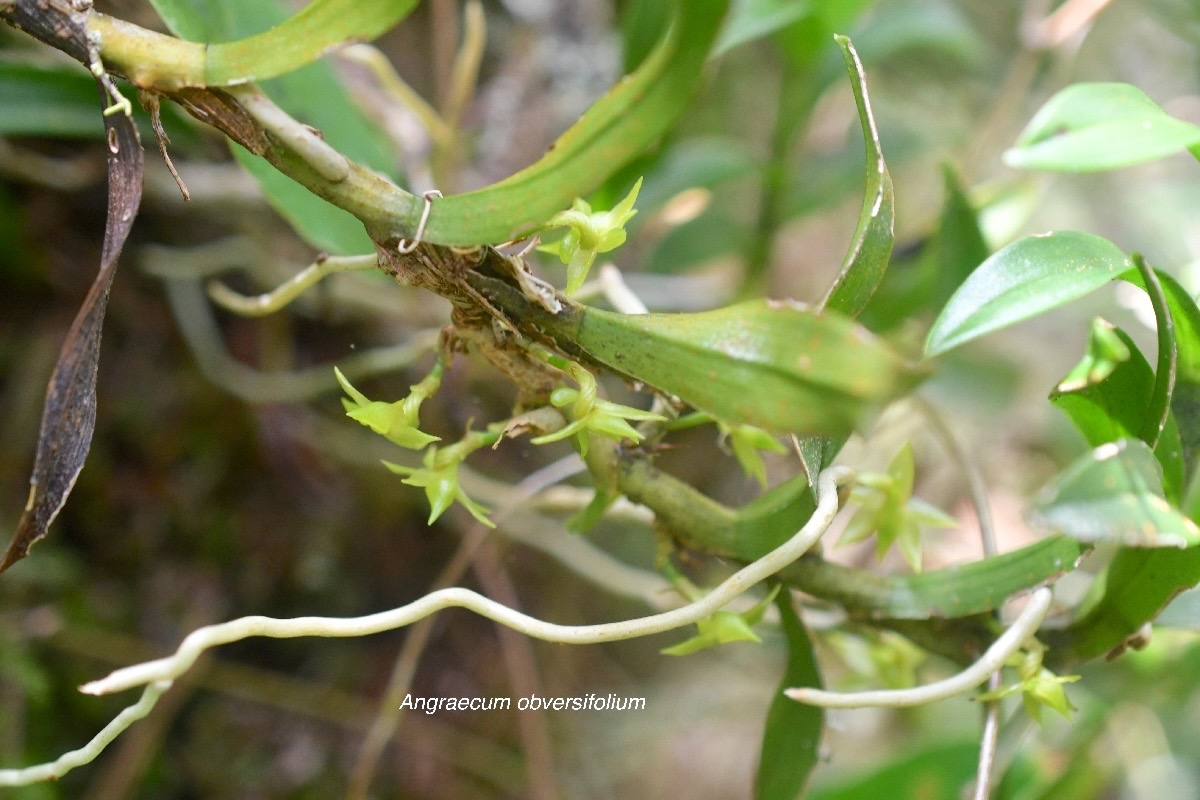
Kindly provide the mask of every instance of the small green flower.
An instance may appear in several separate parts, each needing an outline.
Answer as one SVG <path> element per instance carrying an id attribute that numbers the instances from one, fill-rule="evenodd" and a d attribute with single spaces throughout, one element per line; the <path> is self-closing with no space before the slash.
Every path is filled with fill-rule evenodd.
<path id="1" fill-rule="evenodd" d="M 576 199 L 571 209 L 558 213 L 547 222 L 546 228 L 566 227 L 567 231 L 560 241 L 542 247 L 544 251 L 556 253 L 564 264 L 568 266 L 566 293 L 571 295 L 583 284 L 598 254 L 611 251 L 625 242 L 627 236 L 624 226 L 636 213 L 633 207 L 642 183 L 640 177 L 627 196 L 608 212 L 593 212 L 590 205 L 582 199 Z"/>
<path id="2" fill-rule="evenodd" d="M 740 614 L 730 611 L 718 611 L 708 617 L 697 622 L 698 634 L 682 643 L 662 650 L 661 654 L 678 656 L 687 655 L 707 648 L 738 641 L 762 642 L 752 628 L 761 621 L 767 608 L 781 589 L 778 583 L 765 598 L 750 609 Z"/>
<path id="3" fill-rule="evenodd" d="M 996 700 L 1021 691 L 1023 705 L 1031 718 L 1041 724 L 1043 707 L 1049 707 L 1068 719 L 1074 709 L 1065 692 L 1064 685 L 1080 680 L 1080 675 L 1058 676 L 1043 666 L 1042 659 L 1045 648 L 1035 641 L 1034 647 L 1024 653 L 1017 654 L 1009 664 L 1017 668 L 1019 680 L 1016 684 L 980 694 L 977 699 L 983 701 Z"/>
<path id="4" fill-rule="evenodd" d="M 572 419 L 570 423 L 557 431 L 531 440 L 536 445 L 562 440 L 574 435 L 577 440 L 581 455 L 587 456 L 589 435 L 594 433 L 617 441 L 624 439 L 640 442 L 643 436 L 626 421 L 662 421 L 666 418 L 654 413 L 625 406 L 598 398 L 596 379 L 587 369 L 572 361 L 566 369 L 581 388 L 559 387 L 551 393 L 550 403 L 557 408 L 568 408 Z"/>
<path id="5" fill-rule="evenodd" d="M 431 507 L 428 524 L 432 525 L 456 500 L 464 506 L 476 520 L 493 529 L 495 525 L 487 516 L 488 510 L 469 497 L 459 484 L 458 469 L 469 451 L 457 444 L 441 449 L 431 446 L 424 452 L 422 468 L 407 467 L 386 461 L 384 465 L 394 473 L 406 476 L 402 482 L 408 485 L 424 488 Z"/>
<path id="6" fill-rule="evenodd" d="M 370 400 L 352 386 L 340 370 L 335 367 L 335 374 L 340 385 L 349 397 L 342 400 L 348 416 L 400 446 L 408 449 L 419 450 L 440 438 L 418 430 L 420 404 L 439 387 L 442 369 L 440 363 L 429 376 L 411 389 L 409 396 L 400 401 L 389 403 Z"/>
<path id="7" fill-rule="evenodd" d="M 922 563 L 921 532 L 923 527 L 949 528 L 957 525 L 957 521 L 941 510 L 922 500 L 911 496 L 914 478 L 914 464 L 911 445 L 906 443 L 890 463 L 886 473 L 865 473 L 860 475 L 851 498 L 861 505 L 849 522 L 839 541 L 839 545 L 860 542 L 875 533 L 877 557 L 882 558 L 894 543 L 914 570 L 919 571 Z"/>
<path id="8" fill-rule="evenodd" d="M 909 688 L 915 685 L 917 668 L 926 660 L 927 654 L 902 636 L 889 631 L 878 631 L 871 629 L 830 631 L 824 638 L 825 643 L 832 649 L 855 676 L 855 684 L 881 684 L 891 689 Z"/>
<path id="9" fill-rule="evenodd" d="M 718 421 L 718 426 L 723 436 L 727 437 L 737 459 L 745 473 L 758 481 L 763 488 L 767 488 L 766 468 L 758 451 L 765 451 L 779 453 L 786 452 L 786 448 L 767 432 L 759 428 L 744 424 L 734 426 Z"/>

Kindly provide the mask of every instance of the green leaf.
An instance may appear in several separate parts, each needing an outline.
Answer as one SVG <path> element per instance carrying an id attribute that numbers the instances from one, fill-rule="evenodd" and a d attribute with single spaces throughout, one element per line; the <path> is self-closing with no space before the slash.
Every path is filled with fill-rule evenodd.
<path id="1" fill-rule="evenodd" d="M 842 780 L 838 784 L 814 791 L 810 800 L 880 800 L 884 798 L 917 798 L 933 800 L 958 800 L 964 786 L 975 776 L 978 762 L 979 746 L 977 738 L 968 741 L 930 745 L 922 745 L 920 749 L 895 759 L 881 768 L 870 770 L 867 774 Z"/>
<path id="2" fill-rule="evenodd" d="M 709 210 L 694 219 L 673 228 L 659 240 L 644 267 L 645 271 L 655 273 L 682 273 L 720 258 L 742 253 L 750 237 L 743 223 L 719 211 Z"/>
<path id="3" fill-rule="evenodd" d="M 74 138 L 102 138 L 105 134 L 103 118 L 96 113 L 96 88 L 94 78 L 77 64 L 33 64 L 0 60 L 0 107 L 5 110 L 0 116 L 0 136 L 28 136 Z M 162 106 L 162 121 L 174 145 L 189 144 L 196 141 L 190 121 L 183 123 L 181 113 L 170 104 Z M 143 137 L 154 136 L 147 113 L 135 105 L 134 116 Z"/>
<path id="4" fill-rule="evenodd" d="M 1053 659 L 1056 665 L 1066 665 L 1102 656 L 1119 654 L 1127 638 L 1156 617 L 1178 593 L 1194 587 L 1200 580 L 1200 547 L 1190 547 L 1182 551 L 1130 548 L 1124 548 L 1119 551 L 1104 574 L 1104 593 L 1094 606 L 1080 619 L 1066 629 L 1039 634 L 1050 649 L 1047 658 Z"/>
<path id="5" fill-rule="evenodd" d="M 866 185 L 863 202 L 853 240 L 839 274 L 819 306 L 856 317 L 867 304 L 884 276 L 894 243 L 894 194 L 892 184 L 881 149 L 867 91 L 865 75 L 849 38 L 837 35 L 836 40 L 842 51 L 850 77 L 865 144 L 866 160 Z"/>
<path id="6" fill-rule="evenodd" d="M 152 0 L 152 4 L 172 29 L 184 37 L 208 44 L 197 46 L 193 62 L 199 68 L 194 74 L 174 76 L 180 85 L 224 86 L 268 79 L 292 72 L 315 61 L 332 50 L 348 43 L 372 41 L 402 20 L 416 6 L 416 0 L 313 0 L 298 12 L 264 30 L 259 29 L 251 34 L 242 33 L 232 41 L 220 41 L 225 35 L 213 32 L 214 24 L 229 7 L 218 1 Z"/>
<path id="7" fill-rule="evenodd" d="M 1151 449 L 1140 439 L 1126 438 L 1097 447 L 1063 471 L 1043 492 L 1031 511 L 1031 520 L 1039 526 L 1089 542 L 1112 541 L 1135 547 L 1186 547 L 1200 542 L 1200 529 L 1164 499 L 1160 468 Z"/>
<path id="8" fill-rule="evenodd" d="M 669 4 L 656 0 L 630 0 L 620 6 L 620 25 L 624 46 L 624 71 L 630 72 L 637 68 L 653 49 L 663 32 L 670 23 L 672 10 Z"/>
<path id="9" fill-rule="evenodd" d="M 1136 87 L 1120 83 L 1083 83 L 1067 87 L 1051 98 L 1037 113 L 1017 139 L 1016 146 L 1005 153 L 1004 160 L 1010 166 L 1018 168 L 1082 172 L 1114 169 L 1151 161 L 1200 145 L 1200 127 L 1172 118 Z"/>
<path id="10" fill-rule="evenodd" d="M 967 279 L 975 268 L 986 260 L 990 251 L 979 224 L 978 213 L 968 198 L 957 173 L 950 166 L 943 166 L 945 199 L 937 231 L 931 243 L 932 261 L 934 271 L 933 286 L 928 303 L 935 309 L 941 308 Z"/>
<path id="11" fill-rule="evenodd" d="M 1190 294 L 1174 278 L 1162 271 L 1155 272 L 1164 294 L 1174 329 L 1177 369 L 1175 386 L 1171 399 L 1171 409 L 1177 421 L 1183 452 L 1183 459 L 1187 475 L 1195 482 L 1200 451 L 1200 310 Z M 1122 277 L 1145 289 L 1145 280 L 1139 273 L 1132 272 Z"/>
<path id="12" fill-rule="evenodd" d="M 736 140 L 712 137 L 683 140 L 668 149 L 646 175 L 637 206 L 645 212 L 645 216 L 634 218 L 629 226 L 632 231 L 654 212 L 683 191 L 696 188 L 712 189 L 726 183 L 752 174 L 756 169 L 756 161 L 744 144 Z"/>
<path id="13" fill-rule="evenodd" d="M 104 135 L 104 125 L 96 110 L 97 92 L 94 79 L 75 64 L 66 67 L 33 65 L 14 63 L 0 63 L 0 106 L 5 110 L 0 116 L 0 136 L 47 136 L 81 138 L 98 138 Z"/>
<path id="14" fill-rule="evenodd" d="M 588 308 L 573 338 L 579 347 L 610 368 L 675 396 L 727 423 L 752 425 L 774 433 L 833 434 L 849 432 L 872 411 L 905 393 L 919 380 L 920 373 L 869 332 L 839 314 L 819 313 L 793 302 L 753 301 L 702 313 L 626 315 Z"/>
<path id="15" fill-rule="evenodd" d="M 713 58 L 733 48 L 771 34 L 784 28 L 811 13 L 813 3 L 809 0 L 737 0 L 734 4 L 729 18 L 714 47 Z"/>
<path id="16" fill-rule="evenodd" d="M 895 329 L 913 317 L 940 310 L 971 272 L 988 257 L 990 252 L 979 226 L 977 213 L 966 196 L 956 173 L 948 166 L 943 168 L 945 199 L 937 228 L 927 244 L 907 258 L 897 258 L 889 268 L 872 303 L 868 305 L 860 319 L 870 328 L 878 332 Z"/>
<path id="17" fill-rule="evenodd" d="M 776 691 L 767 715 L 755 787 L 755 800 L 791 800 L 802 797 L 813 770 L 818 762 L 820 741 L 824 722 L 824 711 L 819 707 L 795 702 L 782 693 L 786 689 L 800 686 L 821 688 L 822 681 L 810 638 L 794 609 L 789 592 L 782 592 L 775 598 L 788 648 L 788 661 L 781 684 Z"/>
<path id="18" fill-rule="evenodd" d="M 1100 237 L 1086 233 L 1062 231 L 1026 237 L 1000 250 L 985 261 L 967 278 L 942 310 L 929 333 L 925 347 L 927 356 L 937 355 L 983 335 L 1037 315 L 1084 296 L 1130 268 L 1130 260 L 1115 245 Z"/>
<path id="19" fill-rule="evenodd" d="M 1145 424 L 1155 381 L 1153 369 L 1128 334 L 1097 318 L 1101 328 L 1109 332 L 1124 349 L 1126 358 L 1116 363 L 1109 373 L 1098 380 L 1089 380 L 1099 358 L 1091 352 L 1095 345 L 1089 344 L 1089 353 L 1058 386 L 1050 397 L 1051 402 L 1066 414 L 1092 447 L 1126 438 L 1138 437 Z M 1170 501 L 1178 503 L 1182 494 L 1184 477 L 1184 466 L 1178 426 L 1171 415 L 1154 451 L 1163 472 L 1164 494 Z"/>
<path id="20" fill-rule="evenodd" d="M 514 240 L 539 230 L 550 217 L 569 206 L 575 198 L 585 195 L 663 136 L 683 114 L 700 84 L 709 51 L 719 31 L 729 0 L 677 0 L 675 20 L 655 49 L 632 74 L 625 77 L 593 105 L 551 147 L 539 161 L 501 181 L 478 190 L 436 200 L 425 231 L 425 240 L 433 243 L 468 246 Z M 418 201 L 411 211 L 414 223 L 421 207 Z M 408 235 L 411 231 L 395 231 L 399 236 Z"/>
<path id="21" fill-rule="evenodd" d="M 393 147 L 379 125 L 356 105 L 329 63 L 315 63 L 261 85 L 277 104 L 302 122 L 320 130 L 326 141 L 346 156 L 384 174 L 395 174 Z M 375 250 L 361 223 L 349 213 L 316 196 L 260 158 L 235 145 L 231 148 L 241 164 L 258 180 L 272 206 L 296 229 L 297 233 L 315 248 L 333 254 L 367 254 Z M 261 0 L 252 3 L 239 0 L 203 0 L 202 5 L 182 0 L 155 0 L 154 6 L 177 34 L 200 41 L 216 41 L 248 36 L 287 19 L 287 9 L 276 0 Z"/>

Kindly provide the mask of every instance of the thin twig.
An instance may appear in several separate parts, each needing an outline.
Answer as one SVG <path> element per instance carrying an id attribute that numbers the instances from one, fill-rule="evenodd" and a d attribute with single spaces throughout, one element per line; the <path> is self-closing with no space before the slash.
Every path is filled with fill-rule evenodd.
<path id="1" fill-rule="evenodd" d="M 979 525 L 982 550 L 985 558 L 994 556 L 998 553 L 993 520 L 985 486 L 979 465 L 963 448 L 943 415 L 931 402 L 919 395 L 914 395 L 914 402 L 937 432 L 950 456 L 963 471 Z M 993 698 L 985 703 L 977 773 L 974 791 L 974 800 L 988 800 L 995 763 L 1000 723 L 1001 701 Z M 987 685 L 990 692 L 1000 688 L 1003 678 L 1001 669 L 990 674 Z"/>

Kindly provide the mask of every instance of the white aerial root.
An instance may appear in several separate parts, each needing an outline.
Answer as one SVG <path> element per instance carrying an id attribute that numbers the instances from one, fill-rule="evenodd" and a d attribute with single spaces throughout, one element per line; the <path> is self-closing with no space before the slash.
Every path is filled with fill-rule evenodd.
<path id="1" fill-rule="evenodd" d="M 888 707 L 910 707 L 945 699 L 968 691 L 983 683 L 995 672 L 1035 634 L 1046 617 L 1052 600 L 1052 591 L 1044 586 L 1034 592 L 1027 606 L 1012 624 L 977 661 L 961 672 L 947 679 L 913 689 L 868 691 L 841 693 L 806 687 L 785 690 L 786 695 L 799 702 L 831 708 Z"/>
<path id="2" fill-rule="evenodd" d="M 42 781 L 59 779 L 69 771 L 92 762 L 112 741 L 132 724 L 148 715 L 161 695 L 171 686 L 171 681 L 159 681 L 147 685 L 139 701 L 123 710 L 89 742 L 83 747 L 65 754 L 54 761 L 26 768 L 0 769 L 0 786 L 20 786 Z"/>
<path id="3" fill-rule="evenodd" d="M 326 277 L 334 273 L 371 270 L 377 267 L 377 256 L 373 254 L 360 256 L 327 256 L 311 264 L 269 292 L 253 296 L 243 295 L 231 289 L 224 283 L 214 280 L 208 284 L 207 289 L 210 298 L 225 309 L 243 316 L 251 317 L 267 315 L 282 309 Z"/>
<path id="4" fill-rule="evenodd" d="M 801 530 L 781 546 L 732 575 L 704 598 L 677 609 L 633 620 L 586 626 L 566 626 L 535 619 L 466 589 L 452 588 L 433 592 L 406 606 L 358 618 L 309 617 L 281 619 L 253 616 L 201 628 L 186 637 L 174 655 L 117 670 L 105 678 L 84 685 L 80 691 L 98 696 L 157 681 L 172 680 L 190 668 L 204 651 L 216 646 L 256 636 L 283 638 L 314 636 L 333 638 L 366 636 L 403 627 L 445 608 L 462 607 L 538 640 L 575 644 L 589 644 L 643 637 L 692 624 L 714 613 L 755 584 L 778 572 L 808 551 L 829 526 L 838 509 L 837 486 L 851 479 L 852 472 L 842 466 L 823 471 L 818 480 L 818 503 L 815 512 Z"/>

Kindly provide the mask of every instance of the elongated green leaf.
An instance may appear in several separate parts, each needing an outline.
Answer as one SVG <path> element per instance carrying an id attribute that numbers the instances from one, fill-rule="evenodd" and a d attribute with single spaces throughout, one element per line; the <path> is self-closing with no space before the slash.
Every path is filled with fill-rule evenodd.
<path id="1" fill-rule="evenodd" d="M 402 20 L 415 7 L 417 0 L 313 0 L 297 13 L 268 28 L 227 41 L 220 41 L 233 36 L 211 32 L 226 8 L 220 1 L 188 2 L 184 0 L 151 0 L 154 6 L 170 27 L 178 33 L 197 42 L 194 56 L 185 62 L 194 65 L 193 73 L 172 75 L 176 85 L 201 86 L 223 86 L 263 80 L 292 72 L 315 61 L 332 50 L 347 43 L 372 41 Z"/>
<path id="2" fill-rule="evenodd" d="M 782 579 L 810 593 L 872 618 L 919 620 L 935 618 L 957 618 L 986 613 L 997 609 L 1013 594 L 1047 583 L 1072 570 L 1089 547 L 1069 537 L 1060 535 L 1048 537 L 1011 552 L 968 563 L 911 575 L 880 575 L 851 569 L 816 558 L 801 559 L 780 573 Z"/>
<path id="3" fill-rule="evenodd" d="M 776 691 L 767 715 L 757 775 L 755 800 L 793 800 L 802 796 L 818 759 L 825 712 L 819 707 L 795 702 L 783 694 L 784 689 L 803 686 L 820 688 L 822 683 L 811 640 L 794 609 L 789 592 L 780 592 L 775 599 L 788 649 L 787 664 L 781 685 Z"/>
<path id="4" fill-rule="evenodd" d="M 707 57 L 719 29 L 729 0 L 675 0 L 676 17 L 655 49 L 636 69 L 599 100 L 536 163 L 502 181 L 479 190 L 445 197 L 435 202 L 423 231 L 425 241 L 440 244 L 469 246 L 502 242 L 536 232 L 555 214 L 603 182 L 607 176 L 629 162 L 668 131 L 689 104 L 700 82 Z M 379 184 L 361 170 L 353 170 L 354 184 L 378 195 L 374 202 L 356 204 L 356 213 L 379 242 L 413 238 L 426 208 L 421 199 L 395 187 Z M 293 168 L 285 154 L 274 160 L 282 169 L 305 180 L 305 169 Z M 229 0 L 208 0 L 222 3 L 222 9 L 232 14 L 244 7 L 258 8 L 261 3 L 239 4 Z M 325 131 L 333 147 L 362 162 L 328 135 L 327 126 L 302 119 Z M 315 103 L 324 100 L 319 91 L 301 93 Z"/>
<path id="5" fill-rule="evenodd" d="M 639 214 L 631 220 L 628 228 L 632 230 L 649 218 L 651 213 L 660 208 L 683 191 L 696 188 L 712 189 L 730 181 L 752 174 L 757 169 L 754 157 L 744 145 L 733 140 L 718 138 L 700 138 L 676 143 L 645 175 L 637 203 Z M 606 205 L 613 206 L 620 200 L 618 195 Z"/>
<path id="6" fill-rule="evenodd" d="M 508 241 L 536 231 L 554 214 L 570 206 L 574 199 L 585 195 L 661 137 L 682 115 L 699 85 L 708 54 L 719 31 L 729 0 L 676 0 L 677 15 L 664 38 L 638 68 L 597 101 L 551 147 L 539 161 L 509 177 L 482 189 L 443 198 L 435 202 L 424 237 L 434 243 L 465 246 Z M 403 237 L 412 231 L 395 231 Z"/>
<path id="7" fill-rule="evenodd" d="M 926 246 L 921 248 L 909 258 L 900 258 L 890 266 L 872 303 L 867 306 L 861 318 L 866 326 L 877 332 L 891 330 L 915 316 L 940 310 L 975 268 L 987 258 L 990 252 L 979 226 L 977 213 L 966 196 L 958 177 L 950 167 L 943 168 L 945 199 L 938 227 Z"/>
<path id="8" fill-rule="evenodd" d="M 709 211 L 688 222 L 673 228 L 658 242 L 645 264 L 645 271 L 655 273 L 681 273 L 719 259 L 742 251 L 750 236 L 743 223 L 726 214 L 716 211 Z"/>
<path id="9" fill-rule="evenodd" d="M 613 369 L 673 395 L 725 422 L 750 424 L 776 433 L 831 434 L 850 432 L 867 414 L 904 393 L 916 383 L 920 374 L 881 341 L 840 314 L 820 313 L 791 302 L 752 301 L 713 311 L 689 314 L 624 315 L 589 308 L 574 339 L 590 355 Z"/>
<path id="10" fill-rule="evenodd" d="M 938 228 L 931 244 L 932 257 L 935 273 L 930 301 L 934 309 L 941 308 L 968 278 L 975 267 L 987 259 L 990 251 L 979 224 L 978 213 L 969 200 L 959 177 L 951 167 L 945 165 L 943 172 L 945 200 Z"/>
<path id="11" fill-rule="evenodd" d="M 74 64 L 36 64 L 0 61 L 0 107 L 5 110 L 0 116 L 0 136 L 26 136 L 100 139 L 106 135 L 102 118 L 96 114 L 94 79 L 87 71 Z M 189 126 L 182 124 L 180 112 L 169 104 L 162 107 L 162 121 L 174 145 L 178 146 L 196 141 Z M 134 117 L 143 136 L 153 136 L 148 115 L 135 104 Z"/>
<path id="12" fill-rule="evenodd" d="M 919 798 L 933 800 L 955 800 L 962 796 L 963 787 L 974 777 L 977 768 L 979 747 L 977 741 L 965 741 L 957 743 L 928 746 L 859 777 L 849 779 L 837 785 L 816 791 L 812 796 L 813 800 L 871 800 Z"/>
<path id="13" fill-rule="evenodd" d="M 738 46 L 771 34 L 784 28 L 811 13 L 813 4 L 810 0 L 735 0 L 729 19 L 717 41 L 713 53 L 714 57 Z"/>
<path id="14" fill-rule="evenodd" d="M 1151 449 L 1140 439 L 1127 438 L 1101 445 L 1067 468 L 1043 492 L 1031 511 L 1031 520 L 1041 527 L 1064 533 L 1086 542 L 1111 541 L 1134 547 L 1185 547 L 1200 543 L 1200 529 L 1166 501 L 1163 493 L 1160 468 Z"/>
<path id="15" fill-rule="evenodd" d="M 1081 172 L 1115 169 L 1151 161 L 1200 145 L 1200 127 L 1172 118 L 1136 87 L 1120 83 L 1084 83 L 1067 87 L 1051 98 L 1033 118 L 1018 138 L 1015 147 L 1005 153 L 1004 160 L 1010 167 Z"/>
<path id="16" fill-rule="evenodd" d="M 1125 640 L 1158 615 L 1178 593 L 1194 587 L 1200 580 L 1200 547 L 1190 547 L 1183 550 L 1125 548 L 1119 551 L 1104 574 L 1104 593 L 1098 602 L 1079 620 L 1066 629 L 1039 634 L 1050 648 L 1050 657 L 1058 668 L 1105 655 L 1116 655 L 1124 646 Z"/>
<path id="17" fill-rule="evenodd" d="M 1103 378 L 1094 382 L 1087 381 L 1087 372 L 1096 368 L 1096 356 L 1086 357 L 1050 396 L 1051 401 L 1068 415 L 1090 445 L 1094 447 L 1125 438 L 1138 437 L 1145 425 L 1151 402 L 1155 378 L 1152 368 L 1130 337 L 1121 329 L 1113 327 L 1112 332 L 1125 347 L 1128 355 Z M 1184 464 L 1178 427 L 1171 415 L 1154 451 L 1162 469 L 1165 496 L 1172 502 L 1180 502 L 1184 479 Z"/>
<path id="18" fill-rule="evenodd" d="M 93 78 L 75 65 L 52 67 L 13 63 L 0 63 L 0 106 L 5 110 L 0 116 L 0 135 L 25 136 L 49 136 L 98 138 L 104 135 L 103 121 L 96 112 L 96 90 Z"/>
<path id="19" fill-rule="evenodd" d="M 1156 276 L 1165 296 L 1167 306 L 1173 324 L 1177 371 L 1174 391 L 1171 397 L 1171 408 L 1179 428 L 1186 476 L 1193 477 L 1196 473 L 1200 451 L 1200 309 L 1186 289 L 1167 273 L 1156 270 Z M 1145 290 L 1145 279 L 1136 272 L 1130 272 L 1122 277 Z"/>
<path id="20" fill-rule="evenodd" d="M 319 62 L 265 83 L 262 87 L 281 107 L 301 121 L 320 130 L 325 140 L 346 156 L 384 174 L 394 174 L 394 155 L 386 134 L 354 102 L 330 65 Z M 235 146 L 235 157 L 258 179 L 271 204 L 313 247 L 334 254 L 361 254 L 373 252 L 373 246 L 361 223 L 347 212 L 319 198 L 259 158 Z M 200 4 L 178 0 L 154 0 L 154 5 L 176 34 L 195 40 L 212 41 L 248 36 L 287 19 L 287 9 L 276 0 L 261 0 L 251 3 L 240 0 L 205 0 Z"/>
<path id="21" fill-rule="evenodd" d="M 856 317 L 860 313 L 876 290 L 885 273 L 894 243 L 894 194 L 892 184 L 881 149 L 868 95 L 862 65 L 848 37 L 836 36 L 837 41 L 849 71 L 865 144 L 866 160 L 866 189 L 854 237 L 839 274 L 820 306 Z"/>
<path id="22" fill-rule="evenodd" d="M 1062 231 L 1026 237 L 1002 249 L 983 262 L 966 280 L 942 310 L 929 333 L 925 348 L 927 356 L 937 355 L 978 337 L 1052 309 L 1090 293 L 1130 268 L 1130 261 L 1123 252 L 1102 237 L 1080 232 Z"/>

